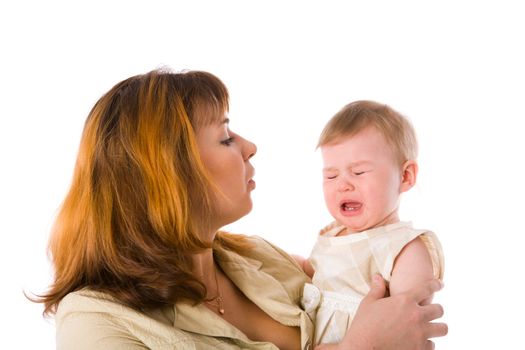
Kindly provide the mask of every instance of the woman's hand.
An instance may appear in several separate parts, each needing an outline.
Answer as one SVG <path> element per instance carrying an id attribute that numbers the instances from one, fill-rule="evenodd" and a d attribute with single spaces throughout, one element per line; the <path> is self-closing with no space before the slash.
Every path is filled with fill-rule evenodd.
<path id="1" fill-rule="evenodd" d="M 442 284 L 437 280 L 431 280 L 417 287 L 397 295 L 385 298 L 386 287 L 383 279 L 378 274 L 374 279 L 370 291 L 361 303 L 349 330 L 340 344 L 333 346 L 320 346 L 316 349 L 335 349 L 358 350 L 378 349 L 385 350 L 428 350 L 434 348 L 434 343 L 429 338 L 445 336 L 449 330 L 445 323 L 431 323 L 431 321 L 441 317 L 444 309 L 438 304 L 433 304 L 421 306 L 420 303 L 442 288 Z"/>

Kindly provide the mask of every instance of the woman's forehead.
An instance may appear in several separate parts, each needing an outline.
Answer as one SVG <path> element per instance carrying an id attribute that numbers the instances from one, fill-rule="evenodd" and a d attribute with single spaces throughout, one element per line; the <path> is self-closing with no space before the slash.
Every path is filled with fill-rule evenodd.
<path id="1" fill-rule="evenodd" d="M 197 127 L 202 127 L 211 125 L 216 124 L 220 124 L 229 123 L 228 112 L 223 106 L 214 104 L 199 104 L 195 109 L 192 117 Z"/>

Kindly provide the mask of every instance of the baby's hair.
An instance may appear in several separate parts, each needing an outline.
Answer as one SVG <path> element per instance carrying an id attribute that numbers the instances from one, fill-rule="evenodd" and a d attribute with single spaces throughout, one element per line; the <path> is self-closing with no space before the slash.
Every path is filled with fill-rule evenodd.
<path id="1" fill-rule="evenodd" d="M 374 127 L 385 137 L 400 165 L 409 160 L 415 160 L 417 157 L 418 147 L 415 132 L 413 127 L 408 119 L 387 105 L 378 103 L 373 101 L 359 100 L 346 105 L 330 119 L 321 133 L 317 147 L 321 147 L 325 145 L 339 142 L 341 138 L 353 136 L 362 130 L 370 126 Z"/>

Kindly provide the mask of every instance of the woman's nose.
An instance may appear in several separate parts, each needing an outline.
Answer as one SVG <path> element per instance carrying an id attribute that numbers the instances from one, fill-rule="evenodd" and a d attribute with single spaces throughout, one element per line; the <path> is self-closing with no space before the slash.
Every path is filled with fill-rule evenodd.
<path id="1" fill-rule="evenodd" d="M 244 140 L 245 144 L 243 147 L 243 152 L 245 161 L 249 160 L 251 158 L 256 154 L 257 150 L 257 148 L 255 144 L 245 139 Z"/>

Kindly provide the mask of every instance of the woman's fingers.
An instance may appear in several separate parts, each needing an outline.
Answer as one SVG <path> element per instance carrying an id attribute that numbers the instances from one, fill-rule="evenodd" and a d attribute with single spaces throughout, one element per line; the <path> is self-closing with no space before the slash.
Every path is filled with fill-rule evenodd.
<path id="1" fill-rule="evenodd" d="M 433 350 L 435 348 L 435 344 L 432 341 L 428 340 L 425 345 L 425 350 Z"/>
<path id="2" fill-rule="evenodd" d="M 417 303 L 421 303 L 424 300 L 431 297 L 436 292 L 442 289 L 443 285 L 443 283 L 437 279 L 433 279 L 423 284 L 419 287 L 412 290 L 411 294 L 414 299 Z"/>
<path id="3" fill-rule="evenodd" d="M 428 338 L 446 336 L 448 329 L 445 323 L 430 323 L 443 315 L 443 307 L 438 304 L 421 305 L 421 301 L 427 299 L 442 288 L 440 280 L 430 280 L 416 287 L 391 297 L 383 298 L 385 290 L 384 281 L 376 277 L 377 281 L 373 282 L 369 293 L 362 301 L 354 318 L 352 325 L 340 344 L 339 348 L 364 348 L 391 349 L 433 349 L 434 345 Z"/>
<path id="4" fill-rule="evenodd" d="M 426 334 L 427 338 L 432 338 L 445 336 L 448 332 L 448 328 L 447 324 L 443 323 L 429 323 L 426 330 Z"/>
<path id="5" fill-rule="evenodd" d="M 439 304 L 431 304 L 427 305 L 421 306 L 422 318 L 426 321 L 431 321 L 439 318 L 443 316 L 444 312 L 443 307 Z"/>

